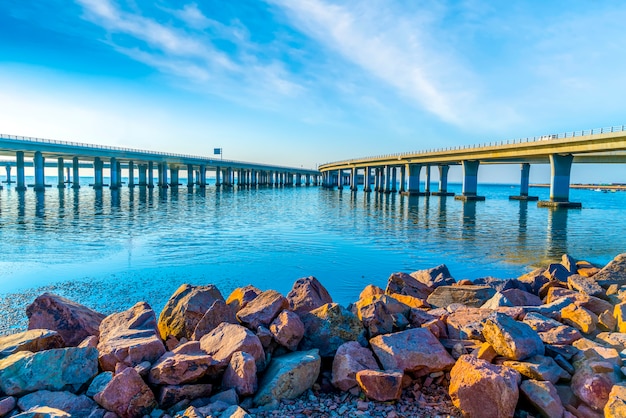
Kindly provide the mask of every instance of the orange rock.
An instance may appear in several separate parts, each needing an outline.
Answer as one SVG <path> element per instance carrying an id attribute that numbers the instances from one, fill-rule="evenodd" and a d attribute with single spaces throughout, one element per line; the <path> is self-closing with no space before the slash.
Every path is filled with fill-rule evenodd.
<path id="1" fill-rule="evenodd" d="M 237 312 L 260 294 L 261 290 L 251 285 L 241 287 L 234 290 L 233 291 L 226 300 L 226 304 L 230 306 L 235 313 Z"/>

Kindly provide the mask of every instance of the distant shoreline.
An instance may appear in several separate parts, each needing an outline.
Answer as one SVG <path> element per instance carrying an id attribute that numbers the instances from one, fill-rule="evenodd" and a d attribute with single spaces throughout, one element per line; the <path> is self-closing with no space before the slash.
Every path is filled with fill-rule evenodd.
<path id="1" fill-rule="evenodd" d="M 598 189 L 602 191 L 614 190 L 617 191 L 626 191 L 626 184 L 571 184 L 569 188 L 580 189 Z M 530 184 L 530 187 L 538 187 L 549 188 L 550 184 L 541 183 L 539 184 Z"/>

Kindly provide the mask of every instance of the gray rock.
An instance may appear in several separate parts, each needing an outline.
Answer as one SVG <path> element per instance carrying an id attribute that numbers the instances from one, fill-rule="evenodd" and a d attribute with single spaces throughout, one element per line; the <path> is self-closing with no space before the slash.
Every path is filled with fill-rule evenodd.
<path id="1" fill-rule="evenodd" d="M 528 325 L 524 323 L 516 321 L 508 316 L 500 313 L 496 313 L 486 319 L 484 324 L 483 333 L 485 340 L 491 344 L 497 353 L 507 358 L 515 360 L 521 360 L 536 355 L 543 355 L 545 350 L 544 344 L 537 333 Z"/>
<path id="2" fill-rule="evenodd" d="M 91 413 L 97 406 L 93 400 L 84 395 L 78 395 L 65 391 L 59 391 L 53 392 L 46 390 L 40 390 L 26 395 L 19 399 L 18 403 L 18 407 L 23 411 L 29 410 L 39 406 L 45 406 L 65 411 L 74 417 L 81 418 L 89 417 Z"/>
<path id="3" fill-rule="evenodd" d="M 87 390 L 86 395 L 92 398 L 98 393 L 102 392 L 102 391 L 108 384 L 112 380 L 113 376 L 113 372 L 104 372 L 97 375 L 92 381 Z"/>
<path id="4" fill-rule="evenodd" d="M 385 294 L 389 295 L 396 294 L 411 296 L 420 299 L 426 299 L 433 290 L 432 288 L 419 281 L 410 275 L 405 273 L 394 273 L 389 277 L 385 291 Z"/>
<path id="5" fill-rule="evenodd" d="M 536 407 L 543 417 L 551 418 L 556 417 L 562 417 L 565 411 L 555 387 L 552 383 L 546 381 L 526 380 L 521 383 L 520 388 L 521 393 L 524 394 L 531 404 Z"/>
<path id="6" fill-rule="evenodd" d="M 26 352 L 19 352 L 0 361 L 0 390 L 9 395 L 20 395 L 39 390 L 63 390 L 85 384 L 98 373 L 98 351 L 93 347 L 81 348 L 72 347 L 61 349 L 54 349 L 36 353 Z"/>
<path id="7" fill-rule="evenodd" d="M 259 385 L 259 389 L 254 399 L 254 405 L 264 405 L 270 403 L 274 399 L 278 400 L 286 398 L 292 399 L 297 397 L 313 386 L 320 372 L 321 360 L 317 349 L 304 352 L 296 352 L 273 358 Z"/>
<path id="8" fill-rule="evenodd" d="M 58 332 L 44 329 L 32 329 L 27 331 L 5 336 L 0 336 L 0 359 L 6 357 L 19 351 L 25 351 L 36 352 L 56 348 L 60 348 L 64 347 L 64 343 L 63 339 Z"/>
<path id="9" fill-rule="evenodd" d="M 437 288 L 428 296 L 427 301 L 432 307 L 444 307 L 456 303 L 460 303 L 470 307 L 479 307 L 495 295 L 496 290 L 488 286 L 464 285 L 460 286 L 441 286 Z"/>
<path id="10" fill-rule="evenodd" d="M 606 298 L 606 292 L 594 279 L 588 278 L 582 276 L 577 274 L 574 274 L 568 277 L 568 287 L 573 290 L 592 296 L 602 298 Z"/>
<path id="11" fill-rule="evenodd" d="M 626 253 L 622 253 L 616 257 L 597 273 L 593 277 L 597 284 L 605 288 L 613 284 L 621 285 L 626 284 Z"/>
<path id="12" fill-rule="evenodd" d="M 438 266 L 430 269 L 416 271 L 409 274 L 414 278 L 420 282 L 432 288 L 447 285 L 451 285 L 455 283 L 455 279 L 451 275 L 446 265 L 442 264 Z"/>

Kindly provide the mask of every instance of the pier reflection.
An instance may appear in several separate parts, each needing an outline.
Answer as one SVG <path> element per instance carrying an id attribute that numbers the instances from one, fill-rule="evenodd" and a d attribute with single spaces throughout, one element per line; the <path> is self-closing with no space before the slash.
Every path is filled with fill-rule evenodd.
<path id="1" fill-rule="evenodd" d="M 565 209 L 555 209 L 549 208 L 547 216 L 548 216 L 545 254 L 547 259 L 553 259 L 560 258 L 562 254 L 568 253 L 567 236 L 567 230 L 569 210 Z"/>

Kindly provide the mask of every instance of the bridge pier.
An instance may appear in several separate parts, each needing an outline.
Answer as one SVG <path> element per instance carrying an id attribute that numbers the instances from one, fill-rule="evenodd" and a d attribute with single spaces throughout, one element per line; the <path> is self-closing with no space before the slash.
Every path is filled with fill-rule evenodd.
<path id="1" fill-rule="evenodd" d="M 175 166 L 170 167 L 170 175 L 171 179 L 170 182 L 170 186 L 176 188 L 180 185 L 179 182 L 179 168 L 177 165 L 173 165 Z"/>
<path id="2" fill-rule="evenodd" d="M 371 168 L 367 165 L 364 169 L 364 186 L 363 191 L 366 192 L 371 192 L 371 180 L 370 176 L 371 172 Z"/>
<path id="3" fill-rule="evenodd" d="M 34 191 L 41 191 L 45 190 L 45 174 L 44 170 L 45 164 L 45 159 L 40 151 L 36 151 L 34 155 L 35 182 L 34 187 Z"/>
<path id="4" fill-rule="evenodd" d="M 396 193 L 397 191 L 397 167 L 395 166 L 391 166 L 391 186 L 390 193 Z"/>
<path id="5" fill-rule="evenodd" d="M 103 185 L 103 163 L 99 157 L 95 157 L 94 160 L 94 183 L 93 185 L 94 189 L 99 190 L 97 189 L 102 189 Z"/>
<path id="6" fill-rule="evenodd" d="M 25 172 L 24 167 L 25 166 L 24 159 L 24 151 L 16 151 L 16 165 L 17 171 L 16 175 L 17 179 L 17 184 L 16 191 L 22 191 L 26 190 L 25 176 Z"/>
<path id="7" fill-rule="evenodd" d="M 583 206 L 578 202 L 569 202 L 570 179 L 571 167 L 573 159 L 573 155 L 569 154 L 565 155 L 553 154 L 550 157 L 551 172 L 550 197 L 550 201 L 538 201 L 538 207 L 571 208 L 580 208 Z"/>
<path id="8" fill-rule="evenodd" d="M 117 160 L 114 156 L 110 160 L 110 184 L 109 188 L 112 190 L 116 190 L 119 186 L 119 182 L 117 166 Z"/>
<path id="9" fill-rule="evenodd" d="M 402 194 L 405 192 L 406 188 L 405 183 L 406 185 L 406 165 L 404 165 L 400 167 L 400 182 L 399 193 Z"/>
<path id="10" fill-rule="evenodd" d="M 485 200 L 485 196 L 477 196 L 477 175 L 480 162 L 479 160 L 465 160 L 462 161 L 464 177 L 463 184 L 463 190 L 462 195 L 456 196 L 455 197 L 456 200 L 468 201 L 481 201 Z"/>
<path id="11" fill-rule="evenodd" d="M 387 165 L 384 168 L 384 183 L 383 192 L 386 194 L 391 193 L 391 166 Z"/>
<path id="12" fill-rule="evenodd" d="M 57 188 L 65 188 L 65 175 L 64 171 L 65 171 L 64 163 L 64 159 L 61 157 L 58 158 L 57 169 L 58 179 L 57 184 Z"/>
<path id="13" fill-rule="evenodd" d="M 127 184 L 129 188 L 133 188 L 135 186 L 134 175 L 134 163 L 133 161 L 129 161 L 128 164 L 128 184 Z"/>
<path id="14" fill-rule="evenodd" d="M 337 170 L 337 188 L 338 190 L 342 190 L 343 188 L 343 175 L 342 170 Z"/>
<path id="15" fill-rule="evenodd" d="M 6 167 L 6 181 L 4 181 L 4 183 L 10 184 L 14 182 L 11 180 L 11 167 L 12 166 L 8 165 Z"/>
<path id="16" fill-rule="evenodd" d="M 354 167 L 351 169 L 350 176 L 350 190 L 352 191 L 356 191 L 358 190 L 357 183 L 357 171 L 356 167 Z"/>
<path id="17" fill-rule="evenodd" d="M 448 174 L 450 166 L 446 164 L 438 166 L 439 172 L 439 188 L 437 192 L 431 192 L 431 195 L 436 196 L 454 196 L 454 193 L 447 191 L 448 179 Z"/>
<path id="18" fill-rule="evenodd" d="M 523 163 L 519 165 L 521 169 L 520 194 L 517 196 L 509 196 L 509 200 L 532 201 L 537 201 L 539 197 L 535 196 L 529 196 L 529 181 L 530 163 Z"/>
<path id="19" fill-rule="evenodd" d="M 74 189 L 79 189 L 80 187 L 79 166 L 79 161 L 78 157 L 73 157 L 72 162 L 72 186 L 70 186 Z"/>
<path id="20" fill-rule="evenodd" d="M 431 165 L 427 165 L 423 168 L 425 168 L 425 188 L 424 192 L 427 196 L 431 194 L 430 190 L 431 174 Z"/>
<path id="21" fill-rule="evenodd" d="M 422 165 L 413 163 L 414 164 L 405 164 L 405 170 L 408 175 L 408 181 L 406 191 L 401 194 L 409 196 L 422 196 L 426 195 L 425 193 L 420 191 L 420 174 Z"/>
<path id="22" fill-rule="evenodd" d="M 140 164 L 138 167 L 138 185 L 141 187 L 146 187 L 147 185 L 147 164 Z"/>

